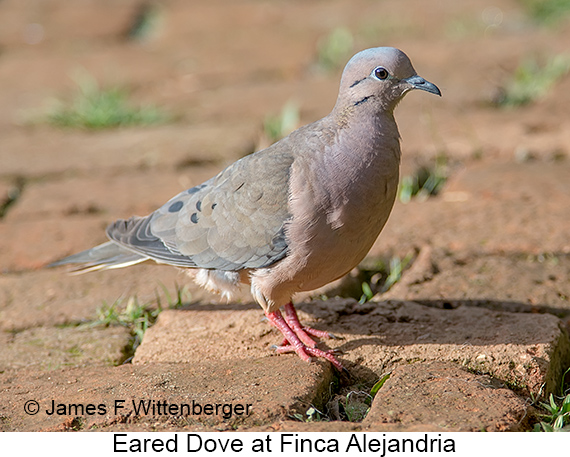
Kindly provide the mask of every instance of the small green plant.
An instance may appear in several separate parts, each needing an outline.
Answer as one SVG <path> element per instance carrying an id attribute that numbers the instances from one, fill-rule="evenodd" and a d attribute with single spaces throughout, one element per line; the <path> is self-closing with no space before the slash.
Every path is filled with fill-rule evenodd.
<path id="1" fill-rule="evenodd" d="M 434 166 L 422 166 L 412 175 L 404 176 L 401 181 L 399 189 L 399 198 L 402 203 L 409 203 L 413 197 L 423 201 L 431 196 L 435 196 L 440 192 L 448 177 L 447 160 L 445 156 L 437 156 Z"/>
<path id="2" fill-rule="evenodd" d="M 25 181 L 23 177 L 18 177 L 8 188 L 5 196 L 0 196 L 0 219 L 2 219 L 7 213 L 10 208 L 20 197 L 23 191 L 25 186 Z"/>
<path id="3" fill-rule="evenodd" d="M 146 42 L 150 41 L 158 35 L 163 27 L 164 23 L 164 13 L 163 8 L 160 4 L 153 2 L 141 2 L 134 16 L 126 34 L 129 39 L 141 42 Z"/>
<path id="4" fill-rule="evenodd" d="M 113 325 L 121 325 L 130 329 L 133 335 L 134 340 L 132 345 L 134 349 L 140 345 L 146 331 L 156 320 L 162 309 L 160 306 L 152 307 L 148 304 L 140 304 L 136 296 L 133 296 L 128 299 L 125 307 L 121 309 L 122 300 L 116 300 L 112 305 L 105 304 L 97 310 L 97 319 L 90 325 L 102 325 L 106 326 Z"/>
<path id="5" fill-rule="evenodd" d="M 319 41 L 318 46 L 318 51 L 317 62 L 320 68 L 326 71 L 332 71 L 342 67 L 353 52 L 354 39 L 352 33 L 346 27 L 337 27 L 331 31 L 328 35 Z"/>
<path id="6" fill-rule="evenodd" d="M 128 93 L 125 89 L 118 87 L 100 88 L 95 79 L 89 75 L 84 74 L 76 80 L 78 88 L 73 100 L 68 104 L 57 100 L 47 116 L 48 122 L 59 127 L 97 129 L 161 123 L 168 120 L 168 116 L 154 106 L 148 106 L 136 107 L 131 105 L 128 99 Z"/>
<path id="7" fill-rule="evenodd" d="M 372 396 L 366 392 L 360 391 L 351 391 L 346 395 L 343 408 L 346 419 L 350 422 L 361 422 L 369 412 L 372 400 Z"/>
<path id="8" fill-rule="evenodd" d="M 345 394 L 335 396 L 328 404 L 329 410 L 337 412 L 332 414 L 339 420 L 354 422 L 361 422 L 366 416 L 370 410 L 374 398 L 379 390 L 390 377 L 390 373 L 384 375 L 377 381 L 369 392 L 358 386 L 354 386 L 357 390 L 351 389 Z"/>
<path id="9" fill-rule="evenodd" d="M 369 301 L 374 297 L 374 293 L 371 287 L 369 282 L 363 282 L 362 285 L 362 293 L 363 293 L 359 301 L 360 305 L 361 304 L 365 303 Z"/>
<path id="10" fill-rule="evenodd" d="M 521 0 L 522 4 L 526 8 L 529 15 L 538 23 L 546 25 L 551 25 L 558 22 L 570 14 L 570 0 Z"/>
<path id="11" fill-rule="evenodd" d="M 104 325 L 104 326 L 115 325 L 120 325 L 129 328 L 133 336 L 132 347 L 133 351 L 139 346 L 143 339 L 145 333 L 148 328 L 155 323 L 158 316 L 163 310 L 162 301 L 157 292 L 156 297 L 156 305 L 148 303 L 140 303 L 137 297 L 133 296 L 127 299 L 126 306 L 122 307 L 123 300 L 119 299 L 109 306 L 106 302 L 101 307 L 97 309 L 97 319 L 87 325 L 91 326 Z M 180 288 L 176 283 L 176 295 L 174 299 L 165 286 L 161 284 L 168 305 L 168 309 L 177 309 L 181 307 L 190 300 L 190 295 L 187 287 Z"/>
<path id="12" fill-rule="evenodd" d="M 74 417 L 71 421 L 70 423 L 65 423 L 64 427 L 67 429 L 75 431 L 79 431 L 83 429 L 85 425 L 85 418 L 81 417 Z"/>
<path id="13" fill-rule="evenodd" d="M 547 432 L 570 431 L 570 393 L 567 393 L 564 397 L 564 384 L 565 378 L 570 372 L 570 368 L 568 368 L 562 376 L 561 385 L 561 389 L 562 396 L 558 398 L 558 404 L 552 392 L 549 396 L 549 403 L 540 402 L 540 406 L 548 413 L 541 415 L 544 420 L 539 423 L 535 424 L 533 431 L 538 432 Z"/>
<path id="14" fill-rule="evenodd" d="M 570 57 L 565 55 L 556 55 L 548 60 L 544 65 L 540 65 L 536 59 L 527 59 L 522 62 L 515 71 L 510 81 L 499 92 L 494 101 L 495 105 L 506 107 L 515 107 L 525 105 L 534 102 L 547 94 L 550 89 L 562 78 L 570 72 Z"/>
<path id="15" fill-rule="evenodd" d="M 298 413 L 293 414 L 291 417 L 301 422 L 316 422 L 329 421 L 327 416 L 312 405 L 306 411 L 304 417 L 302 414 Z"/>
<path id="16" fill-rule="evenodd" d="M 192 296 L 187 285 L 181 287 L 175 282 L 175 298 L 171 295 L 168 289 L 164 284 L 160 283 L 161 288 L 167 301 L 168 309 L 178 309 L 191 302 Z M 158 307 L 162 309 L 162 301 L 160 295 L 156 291 L 156 302 Z"/>
<path id="17" fill-rule="evenodd" d="M 400 280 L 403 272 L 412 260 L 413 254 L 409 253 L 402 259 L 397 256 L 392 257 L 387 263 L 381 259 L 376 262 L 371 268 L 360 267 L 360 272 L 364 280 L 362 283 L 362 295 L 358 303 L 362 304 L 368 302 L 378 293 L 385 293 L 395 284 Z"/>
<path id="18" fill-rule="evenodd" d="M 401 261 L 399 257 L 394 257 L 390 260 L 390 264 L 389 273 L 387 278 L 382 286 L 381 291 L 383 293 L 387 291 L 396 283 L 401 279 L 402 272 L 408 265 L 412 259 L 412 255 L 408 254 Z"/>
<path id="19" fill-rule="evenodd" d="M 541 416 L 544 420 L 534 426 L 534 431 L 554 432 L 557 431 L 570 431 L 570 393 L 563 398 L 561 404 L 557 404 L 553 395 L 550 393 L 549 403 L 539 403 L 548 413 Z"/>
<path id="20" fill-rule="evenodd" d="M 283 138 L 298 127 L 300 117 L 298 104 L 292 101 L 288 101 L 283 107 L 280 114 L 277 116 L 267 116 L 264 122 L 264 135 L 269 142 L 272 143 Z"/>
<path id="21" fill-rule="evenodd" d="M 72 357 L 78 357 L 82 355 L 83 353 L 83 351 L 80 346 L 76 345 L 74 345 L 67 349 L 67 353 Z"/>
<path id="22" fill-rule="evenodd" d="M 384 375 L 375 383 L 370 392 L 371 397 L 374 398 L 375 396 L 385 383 L 390 377 L 391 376 L 391 372 L 388 373 Z"/>
<path id="23" fill-rule="evenodd" d="M 365 418 L 369 411 L 374 397 L 380 389 L 389 378 L 391 373 L 384 375 L 375 383 L 370 392 L 360 384 L 356 384 L 332 395 L 326 406 L 326 412 L 319 411 L 314 405 L 310 405 L 305 414 L 297 413 L 290 415 L 291 418 L 301 422 L 326 422 L 335 420 L 339 421 L 360 422 Z"/>

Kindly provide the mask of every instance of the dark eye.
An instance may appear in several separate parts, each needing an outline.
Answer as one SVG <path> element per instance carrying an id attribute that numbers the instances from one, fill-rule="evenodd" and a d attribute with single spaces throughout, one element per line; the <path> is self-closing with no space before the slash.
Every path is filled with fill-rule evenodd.
<path id="1" fill-rule="evenodd" d="M 388 71 L 384 68 L 382 67 L 378 67 L 374 69 L 373 74 L 377 79 L 382 80 L 386 79 L 389 75 Z"/>

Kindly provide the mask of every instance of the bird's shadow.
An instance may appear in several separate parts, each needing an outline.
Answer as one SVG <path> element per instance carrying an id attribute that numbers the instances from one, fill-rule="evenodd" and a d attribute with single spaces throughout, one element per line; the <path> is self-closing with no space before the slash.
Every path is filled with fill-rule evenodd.
<path id="1" fill-rule="evenodd" d="M 561 326 L 564 332 L 569 333 L 568 323 L 564 323 L 570 315 L 570 309 L 557 308 L 546 305 L 530 305 L 522 302 L 486 299 L 442 299 L 373 301 L 362 304 L 350 299 L 334 299 L 325 301 L 315 301 L 299 304 L 296 308 L 316 318 L 315 328 L 347 334 L 366 335 L 368 336 L 350 342 L 351 348 L 361 345 L 385 345 L 398 346 L 422 343 L 441 344 L 455 344 L 486 345 L 492 337 L 492 344 L 523 344 L 528 345 L 550 343 L 552 335 L 548 332 L 541 332 L 539 327 L 541 323 L 540 315 L 551 315 L 562 319 Z M 515 331 L 518 325 L 522 331 Z M 495 330 L 509 330 L 502 333 Z M 536 324 L 536 331 L 531 330 Z M 473 322 L 472 318 L 480 321 Z M 521 319 L 521 315 L 528 317 Z"/>
<path id="2" fill-rule="evenodd" d="M 317 329 L 340 335 L 340 341 L 320 340 L 318 346 L 325 350 L 334 347 L 338 357 L 349 371 L 339 373 L 340 386 L 349 386 L 377 382 L 379 373 L 390 371 L 393 364 L 406 357 L 404 348 L 413 348 L 408 354 L 436 345 L 447 346 L 452 351 L 464 351 L 467 346 L 480 348 L 476 352 L 493 352 L 492 347 L 498 345 L 522 346 L 533 352 L 538 345 L 553 344 L 552 326 L 560 326 L 567 341 L 569 330 L 566 326 L 570 311 L 545 305 L 530 305 L 522 302 L 486 299 L 443 299 L 370 301 L 362 304 L 351 298 L 337 298 L 302 301 L 295 306 L 300 313 L 301 321 Z M 260 321 L 264 314 L 255 302 L 235 303 L 192 302 L 184 304 L 180 311 L 242 311 L 259 310 Z M 561 365 L 570 364 L 570 352 L 562 350 L 559 361 Z M 539 365 L 547 367 L 548 363 L 538 351 L 533 357 Z M 370 356 L 380 365 L 373 369 L 365 362 Z M 548 322 L 548 330 L 543 328 Z"/>
<path id="3" fill-rule="evenodd" d="M 177 309 L 189 311 L 227 311 L 231 310 L 235 311 L 258 310 L 262 311 L 259 305 L 253 302 L 234 302 L 216 303 L 200 301 L 196 301 L 192 302 L 184 303 L 179 307 Z"/>
<path id="4" fill-rule="evenodd" d="M 338 349 L 349 350 L 359 346 L 370 345 L 398 346 L 422 343 L 484 345 L 493 336 L 492 344 L 540 344 L 550 342 L 547 335 L 540 331 L 516 332 L 493 333 L 493 329 L 510 329 L 509 322 L 514 326 L 518 315 L 540 315 L 549 314 L 564 319 L 570 316 L 570 309 L 557 308 L 545 305 L 531 305 L 520 302 L 488 299 L 437 299 L 372 301 L 362 304 L 353 299 L 336 297 L 331 299 L 306 301 L 297 304 L 296 309 L 310 316 L 310 326 L 318 329 L 340 334 L 366 335 L 366 337 L 351 339 L 348 345 Z M 193 302 L 184 304 L 180 309 L 190 311 L 214 311 L 227 310 L 242 311 L 259 309 L 262 317 L 262 312 L 255 302 L 228 303 Z M 525 319 L 526 328 L 532 329 L 532 320 Z M 483 319 L 475 325 L 469 319 Z M 490 311 L 470 311 L 470 309 L 485 310 Z M 485 322 L 492 315 L 495 319 Z M 501 326 L 497 326 L 496 320 L 500 320 Z"/>
<path id="5" fill-rule="evenodd" d="M 492 353 L 495 346 L 506 345 L 524 347 L 539 366 L 545 367 L 554 362 L 560 375 L 570 363 L 569 337 L 570 329 L 570 309 L 555 308 L 547 305 L 531 305 L 514 301 L 482 299 L 450 299 L 373 301 L 361 304 L 351 299 L 332 299 L 334 300 L 308 302 L 299 304 L 298 309 L 314 317 L 316 322 L 310 324 L 315 328 L 345 335 L 347 339 L 335 348 L 341 353 L 359 352 L 363 354 L 383 353 L 378 360 L 385 365 L 374 370 L 357 360 L 349 366 L 349 377 L 341 382 L 349 386 L 354 380 L 367 381 L 378 379 L 378 369 L 385 371 L 402 357 L 402 349 L 422 345 L 426 348 L 436 345 L 447 346 L 449 351 L 458 351 L 467 356 L 467 347 L 479 347 L 475 352 Z M 546 345 L 550 360 L 546 360 L 538 348 L 539 345 Z M 565 343 L 552 333 L 553 328 L 559 328 Z M 423 351 L 413 349 L 409 354 Z"/>

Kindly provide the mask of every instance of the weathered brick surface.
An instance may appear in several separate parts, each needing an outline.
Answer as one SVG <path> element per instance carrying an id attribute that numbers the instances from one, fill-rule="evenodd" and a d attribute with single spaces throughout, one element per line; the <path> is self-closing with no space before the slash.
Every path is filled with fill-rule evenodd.
<path id="1" fill-rule="evenodd" d="M 400 430 L 407 430 L 413 426 L 417 428 L 436 427 L 449 431 L 518 431 L 527 428 L 529 404 L 527 399 L 520 397 L 500 383 L 487 376 L 474 374 L 454 364 L 439 362 L 430 363 L 414 363 L 397 367 L 389 379 L 377 395 L 370 411 L 362 425 L 371 429 L 380 428 L 389 424 Z"/>

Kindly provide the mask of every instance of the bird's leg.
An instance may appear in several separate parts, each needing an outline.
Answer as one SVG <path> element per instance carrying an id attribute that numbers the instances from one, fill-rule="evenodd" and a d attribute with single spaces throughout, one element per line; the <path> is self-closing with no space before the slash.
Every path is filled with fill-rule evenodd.
<path id="1" fill-rule="evenodd" d="M 337 338 L 331 333 L 324 331 L 315 329 L 301 324 L 298 317 L 296 310 L 291 301 L 284 306 L 285 315 L 284 318 L 288 325 L 301 340 L 309 347 L 316 347 L 316 344 L 309 335 L 315 336 L 321 338 Z M 285 337 L 280 346 L 285 346 L 289 345 L 289 342 Z"/>
<path id="2" fill-rule="evenodd" d="M 324 358 L 330 361 L 338 370 L 342 371 L 343 369 L 342 364 L 334 357 L 330 351 L 326 352 L 312 346 L 309 346 L 301 340 L 296 331 L 290 327 L 288 323 L 283 317 L 280 311 L 279 310 L 269 313 L 265 313 L 270 323 L 276 327 L 283 335 L 285 339 L 284 344 L 277 348 L 277 353 L 296 352 L 302 360 L 309 362 L 311 361 L 311 356 Z M 302 334 L 314 345 L 316 343 L 301 330 Z M 301 328 L 300 323 L 298 328 Z"/>
<path id="3" fill-rule="evenodd" d="M 284 336 L 286 344 L 279 347 L 289 349 L 286 351 L 279 351 L 282 352 L 287 352 L 294 351 L 298 354 L 300 358 L 310 363 L 311 359 L 305 350 L 306 346 L 299 339 L 293 330 L 289 326 L 278 309 L 277 311 L 269 313 L 265 313 L 270 323 L 278 329 Z"/>
<path id="4" fill-rule="evenodd" d="M 321 338 L 333 338 L 335 336 L 326 331 L 320 330 L 315 329 L 307 326 L 303 326 L 300 322 L 295 308 L 292 302 L 288 302 L 284 307 L 285 313 L 285 319 L 289 325 L 301 339 L 308 345 L 305 338 L 312 342 L 312 340 L 307 334 Z M 314 341 L 311 347 L 315 347 Z M 304 334 L 304 338 L 299 334 Z"/>

